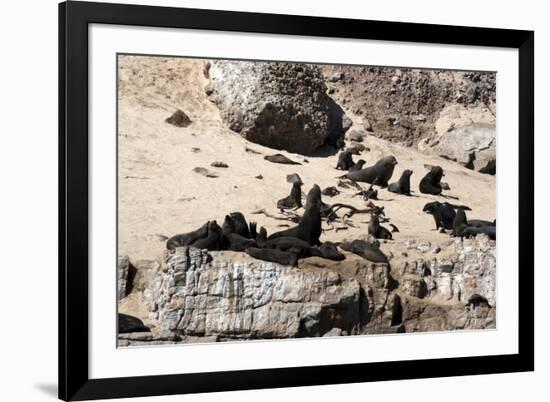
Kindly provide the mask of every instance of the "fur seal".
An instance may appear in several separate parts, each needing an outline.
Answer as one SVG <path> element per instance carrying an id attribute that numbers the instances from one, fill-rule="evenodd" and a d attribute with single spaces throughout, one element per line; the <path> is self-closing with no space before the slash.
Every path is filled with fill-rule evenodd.
<path id="1" fill-rule="evenodd" d="M 468 226 L 468 223 L 465 212 L 463 209 L 458 209 L 456 212 L 455 218 L 453 219 L 451 236 L 460 236 L 460 235 L 464 229 Z"/>
<path id="2" fill-rule="evenodd" d="M 442 192 L 441 179 L 444 175 L 443 169 L 439 166 L 432 166 L 430 170 L 421 180 L 419 185 L 419 189 L 421 193 L 426 194 L 438 195 Z"/>
<path id="3" fill-rule="evenodd" d="M 257 241 L 247 238 L 236 233 L 236 222 L 230 215 L 226 215 L 224 222 L 222 226 L 223 238 L 221 248 L 230 250 L 235 251 L 244 251 L 248 247 L 255 246 Z"/>
<path id="4" fill-rule="evenodd" d="M 476 307 L 480 305 L 486 305 L 489 307 L 491 307 L 488 301 L 484 296 L 478 294 L 474 294 L 469 297 L 469 298 L 466 304 L 468 306 L 472 305 L 470 306 Z"/>
<path id="5" fill-rule="evenodd" d="M 386 187 L 390 178 L 393 174 L 394 168 L 397 163 L 395 156 L 386 156 L 381 159 L 372 166 L 367 168 L 352 172 L 348 172 L 344 177 L 357 182 L 365 182 L 378 185 L 382 187 Z"/>
<path id="6" fill-rule="evenodd" d="M 287 157 L 281 154 L 275 154 L 273 155 L 269 155 L 264 157 L 264 159 L 269 161 L 273 163 L 285 164 L 294 165 L 301 165 L 301 163 L 293 161 Z"/>
<path id="7" fill-rule="evenodd" d="M 350 167 L 349 172 L 352 172 L 357 171 L 363 169 L 364 164 L 365 166 L 366 161 L 362 159 L 359 159 L 354 165 Z"/>
<path id="8" fill-rule="evenodd" d="M 144 323 L 139 318 L 132 316 L 120 313 L 118 313 L 118 333 L 144 332 L 150 332 L 150 329 L 144 325 Z"/>
<path id="9" fill-rule="evenodd" d="M 390 231 L 384 227 L 379 224 L 379 218 L 377 214 L 371 214 L 371 219 L 368 226 L 368 233 L 378 239 L 392 239 L 392 235 Z"/>
<path id="10" fill-rule="evenodd" d="M 208 227 L 208 233 L 205 238 L 201 238 L 192 243 L 191 246 L 201 249 L 214 250 L 219 250 L 221 247 L 223 234 L 222 229 L 215 220 L 209 222 Z"/>
<path id="11" fill-rule="evenodd" d="M 298 256 L 294 253 L 275 249 L 261 248 L 249 247 L 244 251 L 249 255 L 254 258 L 262 260 L 267 261 L 278 263 L 283 265 L 297 266 Z"/>
<path id="12" fill-rule="evenodd" d="M 462 205 L 454 205 L 446 202 L 442 203 L 436 201 L 425 204 L 423 208 L 423 212 L 433 215 L 436 226 L 436 229 L 442 228 L 445 229 L 453 229 L 453 222 L 456 216 L 456 209 L 471 210 L 469 207 Z"/>
<path id="13" fill-rule="evenodd" d="M 352 157 L 352 153 L 347 150 L 341 151 L 338 157 L 338 161 L 336 167 L 336 169 L 343 170 L 349 170 L 354 164 Z"/>
<path id="14" fill-rule="evenodd" d="M 461 237 L 465 237 L 468 238 L 477 236 L 479 234 L 485 234 L 492 240 L 496 240 L 496 226 L 481 226 L 479 227 L 469 226 L 465 228 L 464 228 L 461 233 Z"/>
<path id="15" fill-rule="evenodd" d="M 410 178 L 413 173 L 412 170 L 407 169 L 403 171 L 403 172 L 399 180 L 396 182 L 389 184 L 388 191 L 399 194 L 411 196 L 410 189 Z"/>
<path id="16" fill-rule="evenodd" d="M 322 195 L 327 195 L 325 196 L 333 197 L 341 193 L 340 192 L 335 186 L 331 186 L 322 190 Z"/>
<path id="17" fill-rule="evenodd" d="M 233 212 L 228 215 L 233 219 L 234 223 L 234 228 L 235 228 L 234 232 L 246 238 L 250 238 L 251 236 L 250 235 L 249 226 L 244 216 L 241 212 Z"/>
<path id="18" fill-rule="evenodd" d="M 268 237 L 269 240 L 274 238 L 286 236 L 291 237 L 295 237 L 306 241 L 311 245 L 321 245 L 319 238 L 321 234 L 321 210 L 322 204 L 320 188 L 316 183 L 308 193 L 306 200 L 305 211 L 300 220 L 298 226 L 283 231 L 277 232 Z"/>
<path id="19" fill-rule="evenodd" d="M 291 190 L 290 195 L 277 201 L 277 207 L 281 210 L 293 208 L 297 209 L 298 208 L 302 207 L 301 192 L 302 181 L 295 181 L 292 186 Z"/>
<path id="20" fill-rule="evenodd" d="M 166 246 L 168 250 L 173 250 L 178 247 L 187 246 L 191 244 L 197 240 L 206 237 L 208 234 L 208 230 L 209 222 L 207 222 L 199 228 L 193 231 L 186 233 L 180 234 L 173 236 L 167 240 Z"/>
<path id="21" fill-rule="evenodd" d="M 267 241 L 264 246 L 266 248 L 270 248 L 295 253 L 300 258 L 305 258 L 315 256 L 327 259 L 338 261 L 345 259 L 344 255 L 338 251 L 337 247 L 334 243 L 328 242 L 324 242 L 318 247 L 312 247 L 306 241 L 292 237 L 279 237 Z"/>
<path id="22" fill-rule="evenodd" d="M 358 255 L 372 262 L 377 263 L 387 263 L 388 260 L 385 254 L 379 249 L 379 245 L 375 243 L 368 242 L 363 240 L 354 240 L 350 242 L 345 242 L 340 245 L 342 249 L 353 253 Z"/>

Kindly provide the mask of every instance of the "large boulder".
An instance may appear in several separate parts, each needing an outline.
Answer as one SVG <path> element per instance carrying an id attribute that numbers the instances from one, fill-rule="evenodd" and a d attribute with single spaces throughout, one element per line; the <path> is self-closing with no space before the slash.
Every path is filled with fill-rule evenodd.
<path id="1" fill-rule="evenodd" d="M 474 170 L 484 173 L 495 174 L 496 168 L 496 126 L 491 124 L 480 123 L 478 124 L 472 124 L 454 129 L 448 131 L 439 137 L 437 143 L 433 148 L 434 153 L 447 157 L 461 163 Z"/>
<path id="2" fill-rule="evenodd" d="M 210 81 L 205 90 L 220 110 L 223 119 L 230 129 L 239 133 L 249 141 L 273 148 L 304 154 L 310 153 L 324 144 L 342 145 L 341 138 L 350 125 L 350 120 L 345 118 L 342 110 L 326 93 L 327 88 L 320 69 L 313 65 L 297 63 L 257 62 L 213 60 L 209 65 L 208 74 Z"/>

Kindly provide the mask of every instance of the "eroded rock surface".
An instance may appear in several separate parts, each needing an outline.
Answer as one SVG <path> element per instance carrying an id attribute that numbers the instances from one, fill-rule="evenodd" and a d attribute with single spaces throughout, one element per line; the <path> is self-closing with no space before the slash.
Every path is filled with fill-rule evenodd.
<path id="1" fill-rule="evenodd" d="M 483 235 L 474 240 L 455 241 L 456 257 L 411 260 L 393 271 L 389 264 L 374 264 L 349 253 L 345 262 L 320 266 L 314 261 L 301 263 L 298 268 L 252 259 L 240 253 L 214 252 L 185 247 L 177 248 L 174 253 L 166 254 L 162 269 L 153 261 L 142 261 L 137 265 L 145 272 L 135 275 L 139 280 L 136 290 L 143 288 L 143 300 L 149 312 L 148 323 L 154 323 L 151 334 L 126 335 L 119 339 L 122 345 L 139 345 L 161 343 L 224 341 L 238 339 L 261 339 L 330 336 L 467 329 L 495 328 L 496 322 L 496 256 L 495 243 Z M 467 306 L 468 297 L 476 293 L 485 296 L 491 305 Z"/>
<path id="2" fill-rule="evenodd" d="M 210 81 L 205 91 L 220 110 L 222 118 L 230 129 L 239 133 L 249 141 L 273 148 L 305 154 L 310 153 L 326 143 L 337 144 L 344 133 L 351 125 L 351 120 L 346 118 L 342 110 L 326 93 L 326 86 L 321 70 L 317 66 L 298 63 L 255 62 L 214 60 L 210 62 L 208 74 Z"/>

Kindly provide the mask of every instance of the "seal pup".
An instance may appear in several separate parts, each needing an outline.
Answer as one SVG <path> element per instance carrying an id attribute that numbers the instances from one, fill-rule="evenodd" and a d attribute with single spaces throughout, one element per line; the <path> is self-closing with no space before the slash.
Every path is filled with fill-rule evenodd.
<path id="1" fill-rule="evenodd" d="M 365 182 L 373 184 L 375 183 L 381 187 L 387 187 L 389 180 L 393 174 L 394 168 L 397 163 L 395 156 L 387 156 L 382 158 L 372 166 L 357 171 L 351 172 L 343 176 L 351 180 L 358 182 Z"/>
<path id="2" fill-rule="evenodd" d="M 281 210 L 294 208 L 295 209 L 302 207 L 301 192 L 302 181 L 294 181 L 290 194 L 290 195 L 277 201 L 277 208 Z"/>
<path id="3" fill-rule="evenodd" d="M 339 245 L 344 250 L 351 252 L 364 258 L 372 262 L 377 263 L 387 263 L 388 261 L 387 256 L 380 250 L 378 242 L 369 242 L 362 240 L 354 240 L 350 242 L 344 242 Z"/>
<path id="4" fill-rule="evenodd" d="M 371 214 L 371 219 L 368 226 L 368 234 L 369 234 L 378 239 L 392 239 L 392 235 L 390 231 L 384 227 L 379 224 L 379 218 L 376 213 Z"/>
<path id="5" fill-rule="evenodd" d="M 277 249 L 261 248 L 249 247 L 244 251 L 249 255 L 254 258 L 266 261 L 278 263 L 282 265 L 286 265 L 295 266 L 297 265 L 298 258 L 296 254 L 291 252 L 283 251 Z"/>
<path id="6" fill-rule="evenodd" d="M 410 178 L 414 171 L 407 169 L 403 171 L 403 172 L 399 180 L 396 182 L 389 184 L 388 191 L 399 194 L 411 196 L 410 189 Z"/>
<path id="7" fill-rule="evenodd" d="M 223 233 L 222 232 L 222 228 L 218 225 L 216 221 L 209 221 L 208 228 L 208 233 L 205 238 L 201 238 L 192 243 L 191 246 L 201 249 L 214 250 L 219 250 L 221 246 Z"/>
<path id="8" fill-rule="evenodd" d="M 294 253 L 297 254 L 298 258 L 305 258 L 315 256 L 327 259 L 338 261 L 345 259 L 344 255 L 338 251 L 337 246 L 331 242 L 324 242 L 318 247 L 311 246 L 306 241 L 292 237 L 279 237 L 267 241 L 264 246 L 266 248 L 271 248 Z"/>
<path id="9" fill-rule="evenodd" d="M 295 237 L 306 241 L 311 245 L 320 245 L 321 225 L 321 209 L 322 205 L 321 194 L 321 189 L 316 183 L 308 193 L 306 200 L 305 211 L 300 220 L 298 226 L 282 231 L 274 233 L 268 237 L 269 240 L 274 238 L 286 236 L 291 237 Z"/>
<path id="10" fill-rule="evenodd" d="M 352 172 L 357 171 L 362 169 L 366 162 L 364 159 L 359 159 L 354 165 L 350 167 L 349 172 Z"/>
<path id="11" fill-rule="evenodd" d="M 265 247 L 265 245 L 267 241 L 267 233 L 266 229 L 262 226 L 257 236 L 256 241 L 258 247 L 261 248 Z"/>
<path id="12" fill-rule="evenodd" d="M 118 313 L 118 333 L 144 332 L 150 332 L 150 329 L 144 325 L 143 321 L 136 317 L 132 316 L 126 314 Z"/>
<path id="13" fill-rule="evenodd" d="M 442 193 L 441 179 L 444 175 L 443 169 L 439 166 L 432 166 L 430 170 L 421 180 L 419 185 L 419 189 L 421 193 L 426 194 L 438 195 Z"/>
<path id="14" fill-rule="evenodd" d="M 206 237 L 208 234 L 208 228 L 209 222 L 207 222 L 199 228 L 193 231 L 186 233 L 180 234 L 173 236 L 167 240 L 166 247 L 169 250 L 173 250 L 178 247 L 187 246 L 191 244 L 197 240 Z"/>
<path id="15" fill-rule="evenodd" d="M 348 150 L 343 150 L 345 151 L 341 151 L 338 157 L 338 161 L 336 167 L 336 169 L 341 170 L 349 170 L 354 164 L 352 157 L 352 153 Z"/>

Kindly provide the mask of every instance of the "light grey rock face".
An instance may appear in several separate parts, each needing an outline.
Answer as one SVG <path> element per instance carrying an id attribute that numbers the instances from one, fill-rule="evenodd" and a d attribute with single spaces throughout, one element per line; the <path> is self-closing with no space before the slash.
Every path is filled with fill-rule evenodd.
<path id="1" fill-rule="evenodd" d="M 161 269 L 149 261 L 151 275 L 143 292 L 143 300 L 148 309 L 156 331 L 164 331 L 179 337 L 180 342 L 203 342 L 215 340 L 286 338 L 449 330 L 494 328 L 496 324 L 496 244 L 482 234 L 472 240 L 455 240 L 456 257 L 449 259 L 431 257 L 407 261 L 401 268 L 395 267 L 397 277 L 392 277 L 389 264 L 375 264 L 351 257 L 340 265 L 324 268 L 310 266 L 290 267 L 224 252 L 213 252 L 183 247 L 165 256 L 165 262 Z M 467 299 L 475 293 L 486 296 L 491 306 L 467 306 Z"/>
<path id="2" fill-rule="evenodd" d="M 193 248 L 178 248 L 175 253 L 167 256 L 164 270 L 158 274 L 144 292 L 144 300 L 151 313 L 151 318 L 159 323 L 162 329 L 184 336 L 217 336 L 222 339 L 284 338 L 333 334 L 336 328 L 348 334 L 368 333 L 382 327 L 390 328 L 395 320 L 393 310 L 398 298 L 390 294 L 391 279 L 387 265 L 364 264 L 358 268 L 355 278 L 344 277 L 336 271 L 317 268 L 300 269 L 267 262 L 228 262 L 218 255 L 213 256 L 206 251 Z"/>
<path id="3" fill-rule="evenodd" d="M 158 261 L 152 260 L 138 260 L 134 265 L 136 270 L 132 285 L 132 290 L 144 291 L 148 284 L 152 282 L 157 273 L 160 269 L 160 265 Z"/>
<path id="4" fill-rule="evenodd" d="M 209 72 L 210 82 L 206 88 L 206 92 L 221 111 L 222 117 L 230 129 L 239 133 L 248 140 L 268 147 L 306 154 L 312 152 L 326 142 L 335 144 L 351 125 L 351 120 L 345 118 L 342 110 L 326 93 L 325 81 L 317 66 L 297 63 L 255 62 L 214 60 L 210 64 Z"/>
<path id="5" fill-rule="evenodd" d="M 474 154 L 471 168 L 477 171 L 481 171 L 487 173 L 493 173 L 491 166 L 495 166 L 496 162 L 496 126 L 491 124 L 478 123 L 465 126 L 450 130 L 443 134 L 438 138 L 438 143 L 433 148 L 433 152 L 465 164 L 469 163 L 470 154 Z"/>
<path id="6" fill-rule="evenodd" d="M 159 345 L 166 344 L 173 344 L 181 342 L 182 339 L 174 333 L 168 331 L 162 331 L 143 332 L 138 332 L 124 333 L 118 334 L 118 347 L 133 346 Z"/>
<path id="7" fill-rule="evenodd" d="M 128 281 L 129 269 L 130 265 L 128 256 L 118 256 L 117 261 L 117 296 L 119 301 L 120 300 L 127 296 L 128 290 Z"/>
<path id="8" fill-rule="evenodd" d="M 402 270 L 405 274 L 401 279 L 400 287 L 408 297 L 402 302 L 403 314 L 403 321 L 406 332 L 417 331 L 433 331 L 446 330 L 495 328 L 496 321 L 496 247 L 494 242 L 484 235 L 479 235 L 471 242 L 463 243 L 457 239 L 455 245 L 457 255 L 456 260 L 439 260 L 425 261 L 421 260 L 411 264 L 406 264 Z M 485 306 L 466 306 L 467 300 L 474 294 L 480 294 L 487 298 L 491 307 Z"/>

